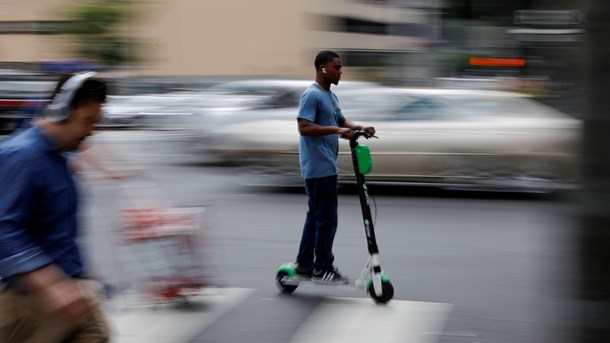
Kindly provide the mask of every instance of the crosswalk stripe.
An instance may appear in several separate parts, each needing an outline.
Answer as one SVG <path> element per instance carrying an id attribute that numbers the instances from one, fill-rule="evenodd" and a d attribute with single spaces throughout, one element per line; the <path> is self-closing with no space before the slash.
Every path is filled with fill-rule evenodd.
<path id="1" fill-rule="evenodd" d="M 120 300 L 116 303 L 107 305 L 105 311 L 113 331 L 114 343 L 165 343 L 188 342 L 255 291 L 254 289 L 236 288 L 220 288 L 201 295 L 202 310 L 195 310 L 173 309 L 167 304 L 154 307 L 150 305 L 145 306 L 121 305 Z"/>
<path id="2" fill-rule="evenodd" d="M 358 298 L 329 298 L 323 303 L 311 314 L 309 318 L 299 329 L 292 338 L 290 343 L 301 343 L 322 342 L 345 343 L 371 342 L 382 343 L 428 343 L 437 342 L 439 336 L 442 332 L 452 307 L 450 304 L 393 300 L 385 305 L 376 305 L 370 299 Z"/>

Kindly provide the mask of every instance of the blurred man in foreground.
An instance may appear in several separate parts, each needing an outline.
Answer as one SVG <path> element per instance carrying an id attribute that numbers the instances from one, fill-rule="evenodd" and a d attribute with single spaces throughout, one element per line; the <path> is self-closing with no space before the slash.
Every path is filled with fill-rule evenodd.
<path id="1" fill-rule="evenodd" d="M 109 342 L 109 331 L 96 299 L 83 277 L 83 267 L 80 253 L 76 243 L 77 227 L 77 189 L 67 162 L 67 153 L 77 151 L 84 139 L 91 135 L 95 124 L 101 119 L 101 106 L 106 101 L 106 83 L 94 77 L 94 72 L 76 74 L 59 82 L 52 100 L 45 110 L 43 116 L 33 127 L 10 138 L 0 146 L 0 251 L 0 342 Z"/>

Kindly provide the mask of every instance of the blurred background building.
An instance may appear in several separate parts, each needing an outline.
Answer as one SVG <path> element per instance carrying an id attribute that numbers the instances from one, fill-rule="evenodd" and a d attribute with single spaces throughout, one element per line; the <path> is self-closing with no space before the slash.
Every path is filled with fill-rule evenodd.
<path id="1" fill-rule="evenodd" d="M 439 38 L 433 25 L 437 19 L 441 1 L 398 1 L 390 2 L 341 0 L 328 4 L 322 1 L 289 1 L 271 0 L 255 2 L 239 0 L 218 2 L 204 2 L 191 0 L 161 1 L 134 1 L 129 6 L 135 13 L 112 34 L 133 40 L 131 55 L 137 55 L 137 64 L 130 64 L 128 70 L 135 75 L 234 75 L 275 74 L 310 76 L 312 54 L 324 47 L 346 52 L 345 59 L 354 62 L 347 66 L 370 67 L 392 67 L 409 65 L 405 52 L 424 51 Z M 0 61 L 6 66 L 17 66 L 33 68 L 40 62 L 90 56 L 75 56 L 75 35 L 62 29 L 74 18 L 73 13 L 83 2 L 67 0 L 40 1 L 6 1 L 0 8 L 0 38 L 3 47 Z M 105 35 L 90 35 L 89 40 L 108 39 Z M 122 66 L 109 65 L 113 70 Z M 397 74 L 406 75 L 405 70 Z"/>
<path id="2" fill-rule="evenodd" d="M 85 1 L 65 0 L 11 0 L 0 3 L 0 79 L 7 81 L 32 80 L 54 80 L 59 72 L 83 69 L 104 70 L 106 77 L 115 80 L 114 93 L 119 94 L 158 93 L 171 90 L 204 88 L 221 80 L 259 77 L 312 78 L 312 58 L 319 49 L 334 49 L 342 55 L 345 67 L 345 79 L 372 81 L 395 86 L 432 86 L 513 90 L 536 95 L 540 100 L 576 117 L 581 116 L 582 74 L 580 51 L 583 32 L 583 14 L 575 1 L 507 0 L 488 2 L 477 0 L 342 0 L 331 1 L 267 0 L 262 1 L 132 0 Z M 13 111 L 22 103 L 1 103 L 4 113 Z M 38 97 L 49 85 L 31 85 L 37 94 L 24 97 Z M 0 99 L 13 99 L 24 95 L 3 92 Z M 0 88 L 12 90 L 21 89 L 12 84 Z"/>
<path id="3" fill-rule="evenodd" d="M 85 58 L 106 64 L 109 69 L 122 70 L 134 75 L 165 76 L 192 75 L 257 75 L 310 76 L 312 55 L 318 50 L 326 48 L 340 51 L 349 70 L 348 78 L 366 78 L 394 84 L 430 84 L 437 78 L 444 78 L 445 83 L 461 78 L 521 78 L 521 86 L 533 88 L 542 84 L 569 85 L 579 81 L 577 45 L 581 41 L 583 16 L 573 3 L 526 0 L 510 0 L 487 2 L 472 0 L 360 0 L 314 1 L 282 0 L 205 2 L 193 0 L 158 0 L 87 2 L 69 0 L 15 1 L 0 4 L 0 62 L 6 67 L 40 68 L 39 63 L 75 58 Z M 113 59 L 99 50 L 118 51 L 129 57 Z M 96 50 L 79 48 L 78 44 L 97 46 Z M 69 24 L 81 21 L 81 27 Z"/>

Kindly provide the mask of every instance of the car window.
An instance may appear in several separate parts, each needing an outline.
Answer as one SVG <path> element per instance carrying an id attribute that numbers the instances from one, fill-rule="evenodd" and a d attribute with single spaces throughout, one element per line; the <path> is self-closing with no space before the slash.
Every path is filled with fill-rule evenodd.
<path id="1" fill-rule="evenodd" d="M 524 98 L 498 97 L 475 97 L 454 96 L 446 98 L 464 113 L 469 115 L 486 116 L 525 116 L 529 117 L 534 116 L 542 116 L 549 113 L 549 110 L 543 105 L 531 100 Z"/>
<path id="2" fill-rule="evenodd" d="M 401 94 L 395 94 L 389 93 L 385 94 L 381 93 L 352 92 L 343 93 L 337 94 L 339 98 L 341 107 L 347 113 L 353 110 L 378 109 L 399 109 L 404 103 L 409 101 L 408 97 Z"/>
<path id="3" fill-rule="evenodd" d="M 234 95 L 268 95 L 272 92 L 267 88 L 262 88 L 256 85 L 247 85 L 239 83 L 235 84 L 231 83 L 222 84 L 210 87 L 207 91 L 212 93 Z"/>
<path id="4" fill-rule="evenodd" d="M 284 88 L 279 86 L 271 85 L 260 84 L 260 85 L 255 84 L 233 83 L 228 83 L 215 86 L 209 88 L 208 91 L 220 94 L 239 95 L 262 96 L 270 96 L 275 94 L 283 90 Z"/>
<path id="5" fill-rule="evenodd" d="M 32 81 L 0 81 L 0 93 L 24 93 L 22 92 L 31 93 L 39 93 L 52 92 L 55 87 L 55 82 L 50 82 L 38 81 L 40 82 Z"/>
<path id="6" fill-rule="evenodd" d="M 238 102 L 243 106 L 258 109 L 298 107 L 300 96 L 307 87 L 307 85 L 280 85 L 261 83 L 228 82 L 230 83 L 220 84 L 209 88 L 207 93 L 224 96 L 230 96 L 228 103 L 234 103 Z"/>
<path id="7" fill-rule="evenodd" d="M 151 100 L 150 97 L 138 96 L 132 97 L 109 97 L 107 101 L 107 105 L 122 106 L 142 106 L 150 104 Z"/>
<path id="8" fill-rule="evenodd" d="M 283 108 L 298 107 L 300 98 L 300 95 L 293 91 L 286 91 L 282 92 L 278 92 L 275 96 L 269 97 L 263 102 L 270 107 L 277 108 Z"/>
<path id="9" fill-rule="evenodd" d="M 436 120 L 448 118 L 451 113 L 450 108 L 446 103 L 429 97 L 413 97 L 410 101 L 396 111 L 395 120 L 411 121 L 430 120 Z"/>

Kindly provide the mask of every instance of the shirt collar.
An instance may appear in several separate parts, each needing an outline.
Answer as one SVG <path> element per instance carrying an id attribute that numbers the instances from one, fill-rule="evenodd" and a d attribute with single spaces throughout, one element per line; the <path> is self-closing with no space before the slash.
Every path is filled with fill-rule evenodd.
<path id="1" fill-rule="evenodd" d="M 327 92 L 331 92 L 331 90 L 329 90 L 331 89 L 327 90 L 322 87 L 316 82 L 314 82 L 315 87 L 316 86 L 323 91 Z"/>

